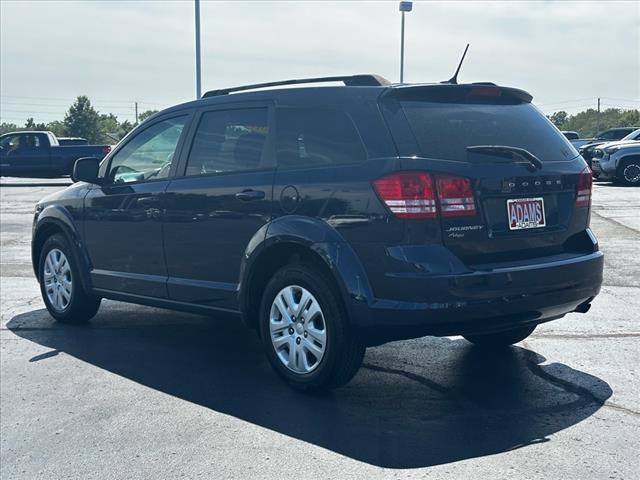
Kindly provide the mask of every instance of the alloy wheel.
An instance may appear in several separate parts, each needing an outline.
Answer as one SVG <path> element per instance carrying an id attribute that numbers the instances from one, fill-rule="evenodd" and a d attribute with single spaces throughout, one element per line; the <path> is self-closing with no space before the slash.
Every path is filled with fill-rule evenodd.
<path id="1" fill-rule="evenodd" d="M 640 182 L 640 165 L 635 163 L 631 163 L 626 165 L 623 171 L 624 178 L 627 182 L 632 183 L 636 183 Z"/>

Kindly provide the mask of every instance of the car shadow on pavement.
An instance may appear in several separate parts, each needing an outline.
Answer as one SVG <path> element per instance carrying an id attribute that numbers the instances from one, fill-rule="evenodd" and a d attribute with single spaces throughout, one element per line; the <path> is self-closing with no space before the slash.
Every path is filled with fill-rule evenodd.
<path id="1" fill-rule="evenodd" d="M 17 315 L 6 325 L 14 334 L 53 350 L 26 360 L 46 368 L 46 362 L 55 362 L 61 352 L 130 380 L 176 397 L 376 466 L 400 469 L 431 466 L 503 452 L 550 440 L 548 436 L 578 423 L 595 413 L 612 394 L 609 385 L 601 379 L 559 363 L 547 364 L 542 356 L 524 348 L 514 347 L 491 353 L 479 350 L 462 339 L 430 338 L 395 343 L 368 350 L 364 366 L 351 383 L 329 394 L 317 396 L 293 392 L 273 373 L 264 356 L 257 336 L 244 328 L 237 317 L 224 316 L 209 318 L 140 307 L 122 307 L 112 301 L 110 309 L 103 308 L 91 324 L 86 326 L 67 326 L 53 323 L 44 309 Z"/>

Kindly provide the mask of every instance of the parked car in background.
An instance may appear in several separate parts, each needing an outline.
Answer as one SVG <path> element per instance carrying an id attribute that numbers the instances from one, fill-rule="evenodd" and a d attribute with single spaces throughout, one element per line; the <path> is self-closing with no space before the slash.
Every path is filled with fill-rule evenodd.
<path id="1" fill-rule="evenodd" d="M 20 131 L 5 134 L 0 137 L 0 176 L 33 177 L 55 177 L 71 175 L 75 161 L 83 157 L 92 157 L 101 159 L 112 150 L 109 145 L 60 145 L 55 135 L 48 131 Z"/>
<path id="2" fill-rule="evenodd" d="M 636 130 L 640 128 L 640 127 L 622 127 L 609 129 L 599 133 L 591 140 L 581 146 L 577 147 L 580 153 L 590 167 L 591 165 L 591 161 L 595 147 L 608 142 L 617 141 L 622 139 Z"/>
<path id="3" fill-rule="evenodd" d="M 87 139 L 79 137 L 57 137 L 57 138 L 59 145 L 88 145 L 89 143 Z"/>
<path id="4" fill-rule="evenodd" d="M 592 142 L 594 140 L 591 138 L 587 139 L 576 139 L 570 140 L 570 142 L 574 147 L 577 151 L 578 149 L 587 144 Z"/>
<path id="5" fill-rule="evenodd" d="M 344 385 L 357 373 L 367 346 L 427 335 L 459 335 L 486 349 L 502 348 L 525 339 L 541 323 L 588 310 L 602 283 L 603 255 L 589 226 L 592 179 L 588 166 L 564 136 L 531 104 L 532 96 L 522 90 L 490 84 L 442 84 L 394 85 L 373 74 L 250 85 L 208 92 L 201 99 L 166 109 L 137 126 L 102 162 L 87 158 L 75 162 L 74 185 L 42 199 L 35 208 L 31 259 L 45 305 L 56 321 L 86 323 L 96 314 L 103 298 L 207 314 L 234 313 L 261 336 L 266 356 L 277 373 L 295 388 L 318 391 Z M 266 89 L 324 82 L 344 82 L 344 86 Z"/>
<path id="6" fill-rule="evenodd" d="M 640 186 L 640 128 L 620 141 L 602 144 L 594 149 L 592 160 L 592 169 L 594 178 L 605 180 L 613 180 L 627 185 Z"/>
<path id="7" fill-rule="evenodd" d="M 579 139 L 579 135 L 577 132 L 573 131 L 562 131 L 561 133 L 569 140 L 577 140 Z"/>

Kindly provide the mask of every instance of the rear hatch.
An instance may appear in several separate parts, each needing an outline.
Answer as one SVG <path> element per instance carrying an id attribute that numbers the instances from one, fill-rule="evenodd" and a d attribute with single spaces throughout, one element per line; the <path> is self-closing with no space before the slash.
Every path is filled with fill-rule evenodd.
<path id="1" fill-rule="evenodd" d="M 381 103 L 402 159 L 402 171 L 429 172 L 441 226 L 443 243 L 470 267 L 505 262 L 516 262 L 535 257 L 563 254 L 580 249 L 582 244 L 576 236 L 584 235 L 588 225 L 591 190 L 591 175 L 583 160 L 571 144 L 531 102 L 531 97 L 524 91 L 484 84 L 466 85 L 437 85 L 400 87 L 391 89 Z"/>

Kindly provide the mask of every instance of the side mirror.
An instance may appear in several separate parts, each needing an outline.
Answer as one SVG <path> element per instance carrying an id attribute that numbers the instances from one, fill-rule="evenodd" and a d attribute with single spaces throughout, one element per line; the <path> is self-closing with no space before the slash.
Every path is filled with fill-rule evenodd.
<path id="1" fill-rule="evenodd" d="M 90 183 L 100 184 L 99 173 L 100 160 L 92 157 L 87 157 L 85 158 L 81 158 L 76 160 L 74 165 L 73 172 L 71 177 L 74 182 L 82 181 Z"/>

